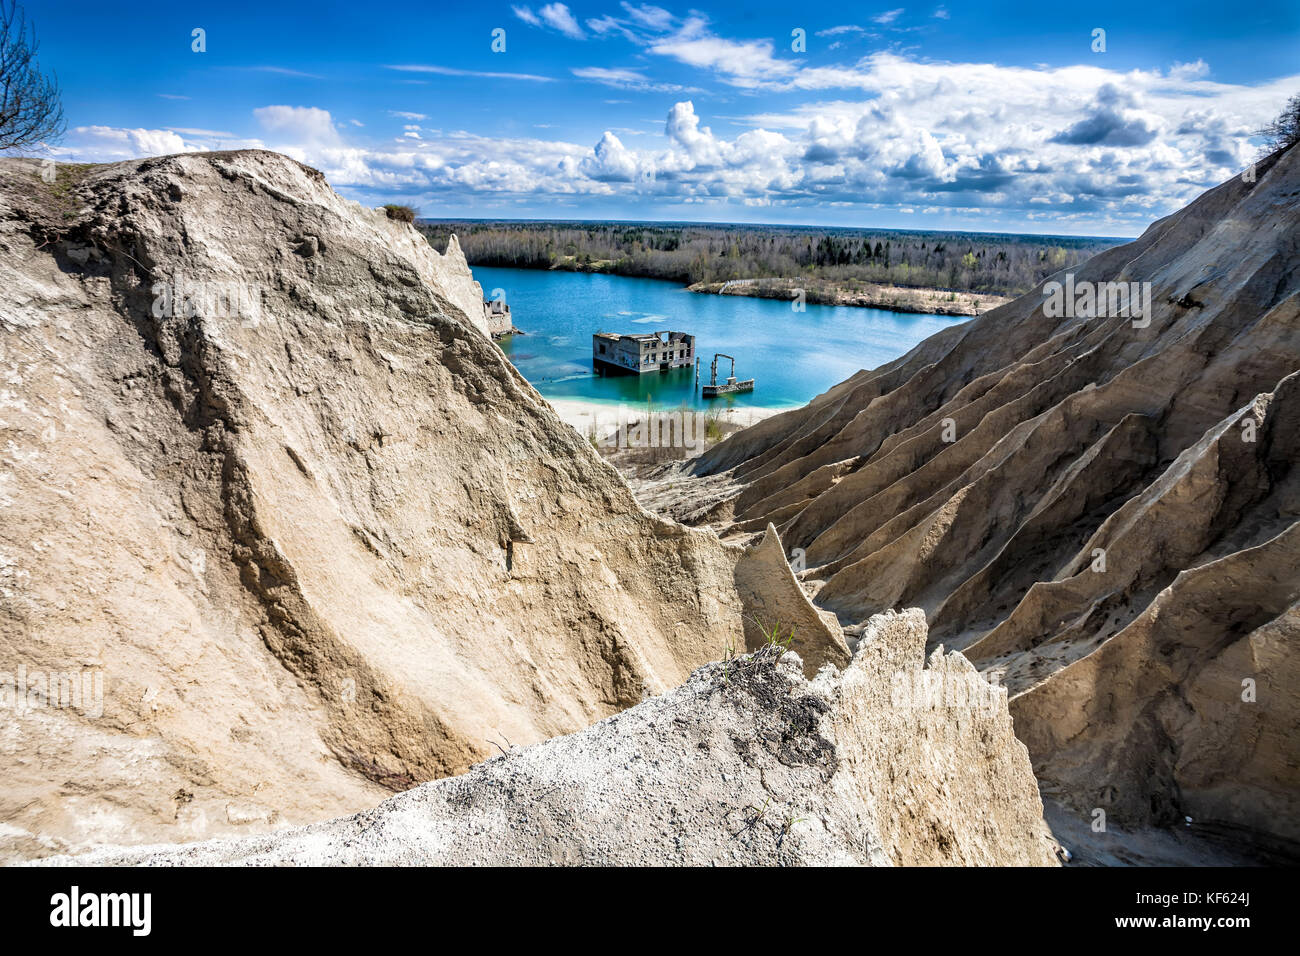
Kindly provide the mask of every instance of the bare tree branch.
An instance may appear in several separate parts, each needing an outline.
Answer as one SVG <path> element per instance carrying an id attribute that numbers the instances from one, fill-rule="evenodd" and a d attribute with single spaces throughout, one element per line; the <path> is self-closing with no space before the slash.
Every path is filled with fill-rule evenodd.
<path id="1" fill-rule="evenodd" d="M 30 26 L 16 0 L 0 0 L 0 152 L 22 150 L 48 143 L 60 137 L 65 129 L 60 92 L 56 77 L 43 75 L 37 62 L 38 45 L 34 28 Z"/>
<path id="2" fill-rule="evenodd" d="M 1300 139 L 1300 93 L 1291 97 L 1282 111 L 1275 119 L 1256 132 L 1256 134 L 1265 138 L 1264 153 L 1271 153 L 1277 150 L 1295 145 Z"/>

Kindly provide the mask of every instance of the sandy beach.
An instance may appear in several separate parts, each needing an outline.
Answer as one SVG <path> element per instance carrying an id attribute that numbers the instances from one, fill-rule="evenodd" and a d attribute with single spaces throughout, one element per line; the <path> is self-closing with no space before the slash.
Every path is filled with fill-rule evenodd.
<path id="1" fill-rule="evenodd" d="M 580 432 L 586 438 L 593 424 L 600 428 L 614 429 L 622 422 L 634 420 L 644 413 L 644 407 L 639 405 L 621 404 L 587 401 L 579 399 L 546 399 L 564 421 Z M 790 409 L 746 406 L 739 406 L 721 410 L 723 421 L 745 428 L 762 420 Z M 653 409 L 657 412 L 671 412 L 678 409 L 670 407 Z M 693 409 L 700 412 L 705 409 Z"/>

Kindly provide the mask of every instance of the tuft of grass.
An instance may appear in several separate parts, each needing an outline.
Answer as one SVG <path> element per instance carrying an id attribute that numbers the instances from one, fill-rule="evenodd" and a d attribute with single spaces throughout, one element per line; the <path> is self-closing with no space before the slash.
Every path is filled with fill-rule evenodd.
<path id="1" fill-rule="evenodd" d="M 764 637 L 764 644 L 762 649 L 769 655 L 773 655 L 777 663 L 790 648 L 797 630 L 797 626 L 791 626 L 788 632 L 782 637 L 782 626 L 779 621 L 767 627 L 756 617 L 752 619 Z"/>
<path id="2" fill-rule="evenodd" d="M 721 412 L 717 410 L 711 409 L 706 413 L 705 420 L 705 435 L 707 443 L 714 444 L 722 440 L 724 436 L 721 418 Z"/>
<path id="3" fill-rule="evenodd" d="M 799 817 L 797 818 L 790 814 L 785 817 L 779 834 L 777 838 L 777 843 L 778 847 L 782 846 L 786 838 L 790 833 L 795 825 L 802 822 L 806 822 L 807 818 Z"/>
<path id="4" fill-rule="evenodd" d="M 729 643 L 726 648 L 723 662 L 722 674 L 725 685 L 729 683 L 729 668 L 732 661 L 734 660 L 736 651 L 734 643 Z"/>
<path id="5" fill-rule="evenodd" d="M 784 632 L 782 625 L 778 622 L 770 626 L 766 626 L 756 618 L 751 618 L 759 628 L 765 639 L 763 644 L 751 654 L 737 658 L 735 645 L 729 644 L 725 649 L 721 672 L 724 686 L 729 686 L 730 678 L 733 667 L 739 675 L 756 672 L 766 664 L 774 667 L 790 648 L 797 631 L 797 626 L 791 626 L 788 632 Z"/>
<path id="6" fill-rule="evenodd" d="M 385 204 L 382 208 L 384 209 L 388 218 L 394 220 L 409 223 L 414 223 L 418 211 L 409 205 L 389 204 Z"/>

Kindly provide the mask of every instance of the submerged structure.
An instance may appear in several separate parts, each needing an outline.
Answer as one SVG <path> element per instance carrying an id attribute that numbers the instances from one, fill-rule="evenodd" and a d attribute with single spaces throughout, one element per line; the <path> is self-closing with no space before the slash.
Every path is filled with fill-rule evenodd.
<path id="1" fill-rule="evenodd" d="M 630 334 L 599 332 L 593 334 L 593 364 L 598 370 L 618 374 L 640 374 L 653 371 L 668 371 L 673 369 L 690 367 L 695 362 L 695 337 L 688 333 L 673 331 L 662 331 L 650 333 Z"/>
<path id="2" fill-rule="evenodd" d="M 751 378 L 743 381 L 738 381 L 735 376 L 735 358 L 723 353 L 715 353 L 710 368 L 710 382 L 702 388 L 702 398 L 715 397 L 719 395 L 746 392 L 753 392 L 755 380 Z M 717 363 L 719 358 L 728 359 L 731 363 L 730 372 L 724 384 L 717 384 Z"/>
<path id="3" fill-rule="evenodd" d="M 483 302 L 484 315 L 487 331 L 493 339 L 515 334 L 524 334 L 513 325 L 511 313 L 509 305 L 500 299 L 492 299 Z"/>

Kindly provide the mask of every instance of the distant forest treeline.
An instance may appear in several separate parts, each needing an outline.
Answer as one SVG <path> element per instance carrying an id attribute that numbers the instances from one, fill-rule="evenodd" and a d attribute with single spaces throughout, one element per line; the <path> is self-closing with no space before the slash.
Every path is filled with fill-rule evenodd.
<path id="1" fill-rule="evenodd" d="M 609 272 L 624 275 L 672 280 L 688 284 L 753 278 L 810 276 L 847 286 L 862 282 L 1008 295 L 1024 294 L 1054 272 L 1074 265 L 1125 240 L 939 232 L 834 229 L 804 227 L 674 224 L 433 221 L 419 223 L 433 246 L 441 252 L 454 232 L 471 265 Z"/>

